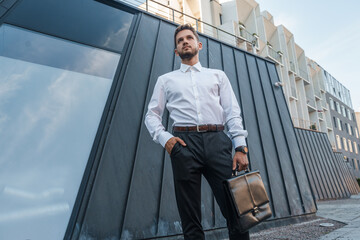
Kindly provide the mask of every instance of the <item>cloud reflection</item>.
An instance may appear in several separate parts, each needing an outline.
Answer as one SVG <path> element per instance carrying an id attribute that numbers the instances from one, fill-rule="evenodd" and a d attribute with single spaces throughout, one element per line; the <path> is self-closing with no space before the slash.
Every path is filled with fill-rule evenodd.
<path id="1" fill-rule="evenodd" d="M 10 229 L 14 225 L 14 230 L 7 230 L 13 234 L 17 229 L 25 228 L 34 230 L 39 226 L 62 232 L 67 224 L 93 143 L 119 60 L 121 55 L 79 44 L 53 38 L 18 28 L 8 27 L 6 34 L 17 32 L 13 37 L 8 39 L 6 49 L 8 56 L 0 56 L 0 163 L 0 228 Z M 30 39 L 31 44 L 13 53 L 17 47 Z M 56 215 L 52 222 L 45 216 Z"/>
<path id="2" fill-rule="evenodd" d="M 63 195 L 64 193 L 64 188 L 52 188 L 47 190 L 40 193 L 35 193 L 19 189 L 11 187 L 6 186 L 3 191 L 3 193 L 4 195 L 13 196 L 20 198 L 24 198 L 30 200 L 43 199 L 58 195 L 59 196 Z"/>
<path id="3" fill-rule="evenodd" d="M 5 222 L 12 221 L 40 216 L 56 215 L 61 213 L 68 212 L 69 212 L 70 208 L 69 204 L 65 203 L 60 203 L 62 204 L 53 204 L 45 206 L 35 208 L 31 208 L 22 210 L 15 211 L 7 213 L 0 214 L 0 223 Z"/>

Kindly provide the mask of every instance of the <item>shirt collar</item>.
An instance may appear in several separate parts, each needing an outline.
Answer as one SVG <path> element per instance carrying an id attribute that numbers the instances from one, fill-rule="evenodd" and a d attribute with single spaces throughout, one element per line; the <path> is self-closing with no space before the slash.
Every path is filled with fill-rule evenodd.
<path id="1" fill-rule="evenodd" d="M 202 68 L 201 64 L 199 63 L 201 62 L 197 62 L 196 64 L 192 66 L 185 64 L 181 63 L 180 69 L 182 72 L 186 72 L 189 71 L 190 67 L 192 67 L 198 71 L 201 72 Z"/>

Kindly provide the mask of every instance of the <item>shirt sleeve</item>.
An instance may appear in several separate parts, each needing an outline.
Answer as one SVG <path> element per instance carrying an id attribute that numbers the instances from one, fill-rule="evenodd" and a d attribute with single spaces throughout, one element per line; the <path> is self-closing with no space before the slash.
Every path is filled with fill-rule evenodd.
<path id="1" fill-rule="evenodd" d="M 154 88 L 153 94 L 149 103 L 147 113 L 145 117 L 145 124 L 151 136 L 156 143 L 160 143 L 164 148 L 166 143 L 169 139 L 173 137 L 173 135 L 166 131 L 164 126 L 162 124 L 162 117 L 165 107 L 166 103 L 166 99 L 163 82 L 160 76 L 159 77 Z"/>
<path id="2" fill-rule="evenodd" d="M 244 131 L 241 115 L 241 111 L 238 103 L 228 78 L 223 71 L 220 88 L 220 99 L 222 107 L 223 107 L 226 124 L 228 128 L 228 135 L 232 140 L 234 148 L 241 146 L 246 146 L 245 138 L 247 137 L 248 133 L 245 129 Z"/>

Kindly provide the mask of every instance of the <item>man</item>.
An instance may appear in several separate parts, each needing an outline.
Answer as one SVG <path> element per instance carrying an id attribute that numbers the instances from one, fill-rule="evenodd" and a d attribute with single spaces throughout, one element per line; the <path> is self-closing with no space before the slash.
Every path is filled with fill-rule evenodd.
<path id="1" fill-rule="evenodd" d="M 245 139 L 247 132 L 243 128 L 239 106 L 228 79 L 223 71 L 201 67 L 199 60 L 199 52 L 202 48 L 202 44 L 199 40 L 199 36 L 191 25 L 186 24 L 178 27 L 174 35 L 175 47 L 175 54 L 181 58 L 181 65 L 180 69 L 163 75 L 159 77 L 155 86 L 152 97 L 149 103 L 145 123 L 154 141 L 161 144 L 171 156 L 176 198 L 185 240 L 200 240 L 205 239 L 201 224 L 201 173 L 206 178 L 211 187 L 222 213 L 227 220 L 230 240 L 249 239 L 249 233 L 239 233 L 234 222 L 235 213 L 228 213 L 226 200 L 223 188 L 223 180 L 231 177 L 233 171 L 238 165 L 238 170 L 242 170 L 248 167 L 247 151 Z M 165 106 L 169 111 L 171 119 L 174 121 L 173 134 L 167 132 L 162 124 L 162 117 Z M 224 123 L 228 126 L 228 137 L 224 132 Z M 235 155 L 232 159 L 232 145 L 236 148 Z"/>

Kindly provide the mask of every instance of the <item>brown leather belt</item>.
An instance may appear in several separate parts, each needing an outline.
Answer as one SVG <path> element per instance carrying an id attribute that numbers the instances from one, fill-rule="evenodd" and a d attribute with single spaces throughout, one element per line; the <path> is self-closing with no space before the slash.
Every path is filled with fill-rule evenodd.
<path id="1" fill-rule="evenodd" d="M 174 126 L 173 129 L 174 132 L 212 132 L 223 131 L 224 129 L 224 125 L 208 124 L 206 125 L 188 126 Z"/>

